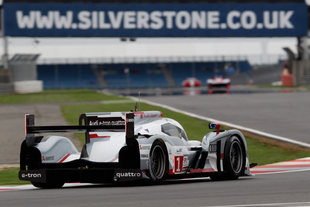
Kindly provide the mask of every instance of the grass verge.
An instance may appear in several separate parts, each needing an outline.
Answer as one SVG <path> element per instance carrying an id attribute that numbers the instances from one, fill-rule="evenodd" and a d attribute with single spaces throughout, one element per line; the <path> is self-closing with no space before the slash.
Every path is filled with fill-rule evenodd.
<path id="1" fill-rule="evenodd" d="M 261 84 L 257 85 L 253 85 L 253 87 L 260 88 L 266 88 L 281 89 L 287 89 L 298 90 L 307 89 L 306 87 L 296 86 L 286 86 L 278 85 L 264 84 Z"/>
<path id="2" fill-rule="evenodd" d="M 3 185 L 17 185 L 24 184 L 28 184 L 31 182 L 21 181 L 18 178 L 18 174 L 19 168 L 9 168 L 11 169 L 6 169 L 0 170 L 0 184 Z"/>
<path id="3" fill-rule="evenodd" d="M 123 100 L 126 98 L 116 96 L 99 93 L 95 91 L 91 90 L 47 90 L 41 93 L 27 94 L 16 94 L 0 95 L 0 104 L 15 104 L 38 103 L 56 103 L 75 102 L 79 102 L 96 101 L 119 100 Z"/>

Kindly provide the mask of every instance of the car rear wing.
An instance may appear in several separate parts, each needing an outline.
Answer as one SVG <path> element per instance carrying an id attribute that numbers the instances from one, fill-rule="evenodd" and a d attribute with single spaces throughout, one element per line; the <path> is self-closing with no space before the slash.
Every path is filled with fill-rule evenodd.
<path id="1" fill-rule="evenodd" d="M 35 126 L 35 116 L 32 114 L 25 114 L 25 128 L 26 142 L 27 146 L 32 146 L 39 141 L 38 140 L 42 138 L 42 136 L 36 136 L 36 134 L 46 133 L 73 132 L 85 132 L 85 142 L 90 143 L 89 132 L 95 132 L 109 130 L 118 130 L 126 132 L 126 144 L 130 143 L 130 139 L 134 139 L 134 113 L 125 113 L 125 120 L 121 117 L 103 117 L 86 114 L 81 114 L 79 120 L 79 125 L 69 125 L 47 126 Z"/>

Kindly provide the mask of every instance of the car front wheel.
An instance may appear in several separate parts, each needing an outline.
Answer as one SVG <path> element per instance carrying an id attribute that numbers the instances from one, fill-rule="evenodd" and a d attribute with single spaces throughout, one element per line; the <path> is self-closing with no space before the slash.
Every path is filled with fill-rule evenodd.
<path id="1" fill-rule="evenodd" d="M 245 166 L 245 156 L 243 146 L 241 143 L 239 138 L 235 136 L 231 136 L 227 141 L 225 146 L 224 165 L 224 170 L 228 179 L 237 179 L 244 172 Z"/>
<path id="2" fill-rule="evenodd" d="M 215 173 L 212 175 L 210 175 L 211 180 L 217 181 L 220 180 L 234 180 L 236 179 L 244 173 L 245 167 L 245 151 L 243 146 L 240 140 L 237 136 L 231 136 L 226 142 L 225 146 L 224 155 L 223 166 L 224 168 L 222 173 Z"/>

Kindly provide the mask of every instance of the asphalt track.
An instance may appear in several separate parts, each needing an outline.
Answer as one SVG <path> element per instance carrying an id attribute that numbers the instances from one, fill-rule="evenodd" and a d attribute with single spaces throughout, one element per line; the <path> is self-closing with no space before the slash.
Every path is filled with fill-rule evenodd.
<path id="1" fill-rule="evenodd" d="M 0 121 L 0 164 L 15 164 L 19 163 L 19 158 L 20 146 L 22 142 L 25 138 L 24 130 L 25 126 L 24 115 L 27 114 L 35 114 L 36 123 L 40 125 L 65 125 L 66 123 L 61 113 L 59 104 L 12 104 L 10 105 L 0 105 L 0 112 L 1 116 Z M 67 137 L 69 137 L 77 147 L 81 148 L 81 144 L 70 134 L 67 134 Z"/>
<path id="2" fill-rule="evenodd" d="M 87 206 L 91 207 L 96 206 L 125 206 L 129 207 L 134 206 L 207 206 L 240 205 L 244 205 L 255 206 L 259 204 L 283 203 L 271 206 L 284 206 L 284 203 L 294 203 L 288 206 L 297 206 L 296 203 L 306 202 L 306 205 L 298 205 L 299 206 L 310 206 L 310 198 L 309 181 L 310 171 L 304 172 L 299 172 L 278 174 L 262 175 L 247 177 L 232 181 L 218 181 L 214 182 L 207 179 L 194 179 L 176 180 L 168 181 L 160 185 L 151 185 L 147 183 L 143 183 L 132 185 L 92 185 L 76 187 L 67 187 L 60 190 L 36 190 L 8 191 L 0 193 L 0 198 L 1 206 L 8 206 L 12 207 L 19 206 L 27 207 L 40 206 L 48 207 L 61 206 L 71 207 Z"/>

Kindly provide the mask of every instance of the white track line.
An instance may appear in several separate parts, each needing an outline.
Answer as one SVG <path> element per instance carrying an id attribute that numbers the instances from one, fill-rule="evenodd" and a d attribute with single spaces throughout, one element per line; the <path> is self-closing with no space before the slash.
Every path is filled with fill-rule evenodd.
<path id="1" fill-rule="evenodd" d="M 25 190 L 35 189 L 37 188 L 31 185 L 19 185 L 17 186 L 0 186 L 0 192 L 9 191 Z"/>
<path id="2" fill-rule="evenodd" d="M 303 142 L 298 141 L 288 138 L 268 133 L 238 125 L 231 123 L 218 120 L 208 117 L 201 116 L 196 114 L 192 113 L 182 110 L 166 105 L 143 99 L 140 99 L 140 101 L 148 104 L 157 106 L 161 107 L 177 112 L 182 113 L 191 117 L 196 118 L 210 122 L 219 123 L 228 127 L 234 128 L 245 131 L 251 133 L 268 138 L 288 143 L 296 145 L 307 148 L 310 148 L 310 144 Z M 139 99 L 135 97 L 129 97 L 135 101 L 139 101 Z"/>

